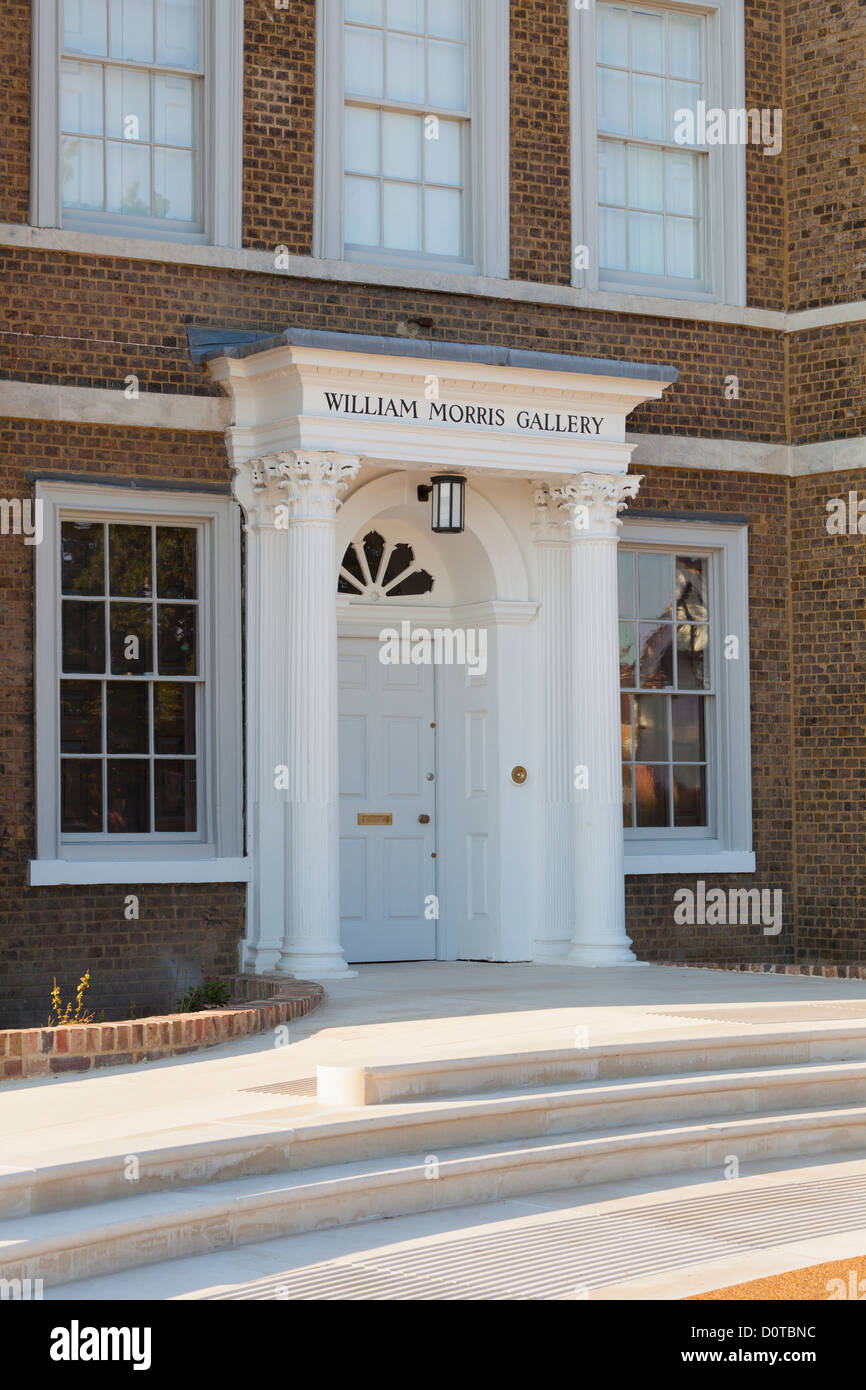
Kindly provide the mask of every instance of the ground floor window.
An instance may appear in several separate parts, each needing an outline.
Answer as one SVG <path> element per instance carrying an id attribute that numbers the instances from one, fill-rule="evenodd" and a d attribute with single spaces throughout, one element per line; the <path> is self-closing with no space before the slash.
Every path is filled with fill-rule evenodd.
<path id="1" fill-rule="evenodd" d="M 152 858 L 166 855 L 216 856 L 241 853 L 239 522 L 232 500 L 199 494 L 138 493 L 124 488 L 40 483 L 44 538 L 37 554 L 37 807 L 39 858 Z"/>
<path id="2" fill-rule="evenodd" d="M 618 585 L 624 828 L 627 861 L 640 862 L 641 871 L 676 869 L 675 857 L 719 854 L 751 857 L 751 829 L 747 530 L 737 517 L 730 521 L 671 521 L 635 515 L 624 522 L 618 553 Z"/>
<path id="3" fill-rule="evenodd" d="M 59 690 L 60 712 L 61 832 L 93 834 L 184 834 L 198 831 L 198 726 L 206 700 L 198 632 L 200 599 L 198 527 L 72 518 L 61 520 L 60 598 L 62 639 Z"/>
<path id="4" fill-rule="evenodd" d="M 707 825 L 707 753 L 706 722 L 707 702 L 712 699 L 709 594 L 710 556 L 687 556 L 671 551 L 633 549 L 623 545 L 619 552 L 619 622 L 624 825 L 628 827 L 701 827 Z"/>

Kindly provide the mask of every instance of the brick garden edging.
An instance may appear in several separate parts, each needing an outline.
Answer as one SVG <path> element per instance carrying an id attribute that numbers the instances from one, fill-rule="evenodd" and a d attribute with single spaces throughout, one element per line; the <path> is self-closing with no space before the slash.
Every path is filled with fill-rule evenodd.
<path id="1" fill-rule="evenodd" d="M 866 980 L 866 965 L 787 965 L 772 963 L 714 963 L 679 961 L 654 962 L 668 967 L 756 973 L 770 973 L 790 975 L 802 975 L 838 979 Z"/>
<path id="2" fill-rule="evenodd" d="M 0 1081 L 73 1072 L 82 1072 L 114 1065 L 124 1065 L 181 1055 L 261 1032 L 312 1012 L 325 998 L 322 985 L 308 981 L 277 982 L 264 978 L 253 983 L 248 976 L 235 981 L 243 1002 L 200 1012 L 147 1017 L 140 1020 L 57 1027 L 0 1030 Z M 247 998 L 254 988 L 260 994 L 258 1001 Z"/>

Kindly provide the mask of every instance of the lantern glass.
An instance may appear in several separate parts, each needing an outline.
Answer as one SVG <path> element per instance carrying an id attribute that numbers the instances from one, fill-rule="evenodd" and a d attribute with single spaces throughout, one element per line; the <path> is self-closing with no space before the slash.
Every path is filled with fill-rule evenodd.
<path id="1" fill-rule="evenodd" d="M 464 527 L 464 508 L 465 478 L 459 475 L 440 475 L 432 477 L 432 528 L 434 532 L 455 533 L 463 532 Z"/>

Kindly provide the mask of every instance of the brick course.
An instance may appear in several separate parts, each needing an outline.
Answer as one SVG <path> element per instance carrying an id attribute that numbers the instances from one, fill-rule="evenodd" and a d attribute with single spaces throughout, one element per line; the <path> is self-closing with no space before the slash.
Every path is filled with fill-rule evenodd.
<path id="1" fill-rule="evenodd" d="M 262 989 L 270 998 L 206 1011 L 144 1018 L 134 1022 L 21 1029 L 0 1029 L 0 1081 L 95 1070 L 110 1066 L 162 1060 L 259 1033 L 308 1014 L 322 1002 L 324 990 L 320 984 L 307 981 L 283 981 L 278 992 Z"/>

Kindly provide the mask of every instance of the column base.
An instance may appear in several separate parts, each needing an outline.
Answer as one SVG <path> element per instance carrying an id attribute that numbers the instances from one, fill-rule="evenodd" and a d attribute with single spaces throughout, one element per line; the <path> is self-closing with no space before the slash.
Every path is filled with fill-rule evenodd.
<path id="1" fill-rule="evenodd" d="M 605 968 L 627 966 L 642 966 L 650 964 L 637 959 L 626 940 L 621 943 L 575 943 L 560 963 L 585 968 Z"/>
<path id="2" fill-rule="evenodd" d="M 242 973 L 260 975 L 283 973 L 280 969 L 279 962 L 282 954 L 281 947 L 265 948 L 258 948 L 244 944 L 241 956 L 241 967 Z"/>
<path id="3" fill-rule="evenodd" d="M 572 943 L 568 940 L 560 942 L 548 942 L 541 944 L 534 950 L 531 958 L 533 963 L 546 964 L 560 964 L 566 959 Z"/>
<path id="4" fill-rule="evenodd" d="M 315 954 L 289 953 L 282 956 L 278 967 L 279 973 L 291 973 L 298 978 L 319 982 L 334 980 L 356 978 L 359 972 L 350 968 L 339 954 Z"/>

